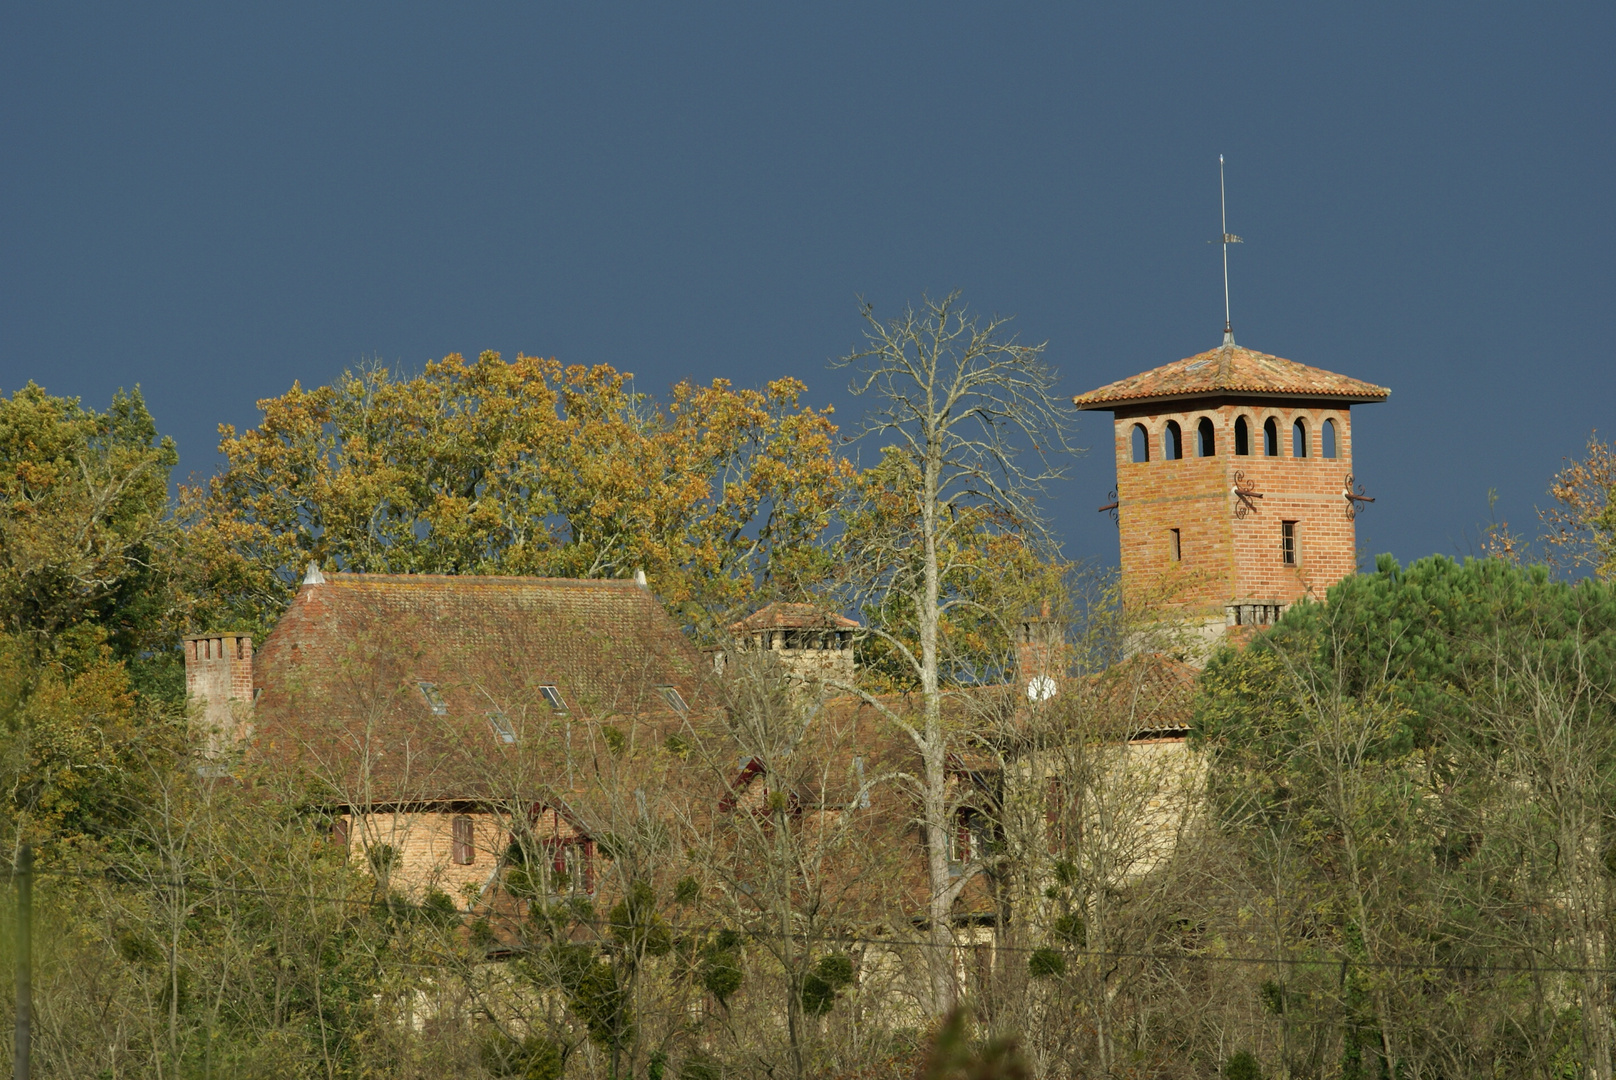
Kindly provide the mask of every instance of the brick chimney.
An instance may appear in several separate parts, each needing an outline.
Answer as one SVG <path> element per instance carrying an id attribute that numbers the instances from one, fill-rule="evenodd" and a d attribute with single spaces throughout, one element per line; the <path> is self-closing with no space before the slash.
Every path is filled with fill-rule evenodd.
<path id="1" fill-rule="evenodd" d="M 207 756 L 211 758 L 225 755 L 247 738 L 251 730 L 250 711 L 253 699 L 253 642 L 250 633 L 224 633 L 187 636 L 184 640 L 187 697 L 197 710 L 196 725 Z"/>
<path id="2" fill-rule="evenodd" d="M 1055 695 L 1065 674 L 1065 645 L 1062 627 L 1051 617 L 1047 603 L 1040 615 L 1024 617 L 1016 627 L 1016 652 L 1017 684 L 1031 701 L 1043 701 Z"/>

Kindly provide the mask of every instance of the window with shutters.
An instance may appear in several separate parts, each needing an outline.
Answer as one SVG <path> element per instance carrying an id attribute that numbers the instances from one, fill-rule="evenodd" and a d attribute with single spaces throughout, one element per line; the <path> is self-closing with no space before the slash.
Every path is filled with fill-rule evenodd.
<path id="1" fill-rule="evenodd" d="M 557 895 L 585 895 L 593 892 L 594 882 L 594 842 L 585 837 L 554 842 L 551 847 L 550 884 L 551 892 Z"/>
<path id="2" fill-rule="evenodd" d="M 1068 822 L 1069 816 L 1067 784 L 1063 777 L 1051 777 L 1048 782 L 1045 811 L 1046 831 L 1049 849 L 1054 854 L 1062 854 L 1066 851 L 1068 840 Z"/>
<path id="3" fill-rule="evenodd" d="M 458 815 L 452 819 L 452 861 L 458 865 L 472 865 L 475 861 L 474 826 L 473 819 L 466 815 Z"/>

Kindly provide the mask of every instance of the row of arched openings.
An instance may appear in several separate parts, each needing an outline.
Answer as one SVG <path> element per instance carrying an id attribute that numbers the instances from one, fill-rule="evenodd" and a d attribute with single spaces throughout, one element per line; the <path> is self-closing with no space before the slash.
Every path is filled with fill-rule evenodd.
<path id="1" fill-rule="evenodd" d="M 1162 452 L 1165 459 L 1176 460 L 1185 457 L 1184 434 L 1177 420 L 1168 420 L 1162 434 Z M 1195 443 L 1196 457 L 1211 457 L 1217 454 L 1216 431 L 1211 418 L 1202 417 L 1195 428 Z M 1291 456 L 1296 459 L 1310 457 L 1311 442 L 1306 421 L 1299 417 L 1293 423 L 1291 433 Z M 1261 456 L 1280 457 L 1279 427 L 1275 417 L 1265 419 L 1261 434 Z M 1135 424 L 1132 430 L 1132 462 L 1143 463 L 1151 460 L 1149 432 L 1143 424 Z M 1236 418 L 1234 430 L 1234 453 L 1238 456 L 1252 455 L 1250 427 L 1246 416 Z M 1336 428 L 1333 420 L 1327 418 L 1321 426 L 1320 449 L 1322 458 L 1333 459 L 1337 456 Z"/>

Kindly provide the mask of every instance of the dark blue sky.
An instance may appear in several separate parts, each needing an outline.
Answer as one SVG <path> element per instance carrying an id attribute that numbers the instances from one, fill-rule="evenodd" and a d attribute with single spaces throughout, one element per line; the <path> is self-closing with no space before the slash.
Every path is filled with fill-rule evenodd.
<path id="1" fill-rule="evenodd" d="M 824 362 L 857 340 L 856 294 L 890 312 L 908 298 L 960 288 L 978 307 L 1016 314 L 1023 339 L 1042 340 L 1074 393 L 1212 347 L 1222 328 L 1216 155 L 1228 157 L 1234 309 L 1241 344 L 1392 386 L 1390 402 L 1355 410 L 1357 474 L 1378 501 L 1359 522 L 1361 544 L 1403 557 L 1468 549 L 1495 487 L 1501 516 L 1528 527 L 1550 476 L 1596 426 L 1615 435 L 1616 167 L 1616 6 L 1601 4 L 1101 5 L 389 5 L 12 5 L 0 21 L 0 391 L 31 380 L 103 408 L 117 386 L 141 384 L 162 429 L 179 440 L 183 473 L 212 471 L 218 423 L 253 424 L 256 399 L 324 381 L 371 357 L 412 368 L 451 351 L 523 351 L 624 367 L 654 391 L 686 376 L 752 385 L 791 372 L 850 421 L 856 409 Z M 1070 553 L 1116 561 L 1115 527 L 1095 510 L 1113 483 L 1108 417 L 1085 414 L 1079 441 L 1097 448 L 1050 497 Z"/>

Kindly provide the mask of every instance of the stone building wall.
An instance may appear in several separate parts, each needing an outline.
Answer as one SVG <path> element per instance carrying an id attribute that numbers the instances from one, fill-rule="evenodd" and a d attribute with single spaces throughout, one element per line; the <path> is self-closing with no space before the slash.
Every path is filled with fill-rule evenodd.
<path id="1" fill-rule="evenodd" d="M 341 817 L 338 827 L 346 832 L 351 857 L 361 866 L 370 867 L 369 849 L 374 845 L 389 845 L 397 855 L 390 873 L 390 886 L 417 902 L 435 888 L 454 898 L 463 909 L 469 906 L 492 880 L 512 840 L 506 819 L 491 813 L 450 809 L 431 809 L 418 811 L 388 811 Z M 533 822 L 534 836 L 541 842 L 569 843 L 582 839 L 575 828 L 552 809 L 543 810 Z M 470 862 L 460 862 L 455 859 L 454 822 L 458 817 L 471 820 Z"/>
<path id="2" fill-rule="evenodd" d="M 194 718 L 207 756 L 215 757 L 233 749 L 251 734 L 250 709 L 253 698 L 253 640 L 250 634 L 219 633 L 188 636 L 183 639 L 187 697 L 196 711 Z"/>

